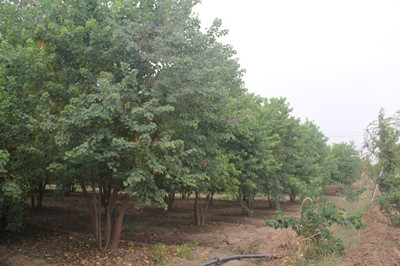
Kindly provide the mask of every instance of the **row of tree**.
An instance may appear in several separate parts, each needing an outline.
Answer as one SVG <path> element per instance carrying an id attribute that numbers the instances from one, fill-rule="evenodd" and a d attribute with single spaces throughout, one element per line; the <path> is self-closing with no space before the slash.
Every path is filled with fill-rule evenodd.
<path id="1" fill-rule="evenodd" d="M 254 197 L 261 194 L 267 196 L 271 207 L 277 205 L 286 192 L 292 201 L 308 187 L 317 187 L 329 183 L 352 183 L 358 175 L 361 163 L 353 144 L 335 144 L 332 148 L 326 144 L 327 139 L 313 122 L 302 122 L 291 115 L 292 111 L 285 99 L 267 99 L 247 93 L 243 85 L 241 70 L 232 47 L 217 40 L 228 32 L 221 30 L 221 21 L 217 19 L 205 33 L 200 30 L 200 21 L 191 11 L 197 0 L 142 0 L 118 1 L 98 0 L 78 1 L 26 0 L 14 1 L 2 0 L 0 7 L 0 191 L 0 215 L 3 229 L 16 230 L 22 225 L 24 201 L 29 196 L 33 208 L 40 208 L 46 184 L 55 183 L 62 192 L 79 183 L 86 200 L 98 248 L 117 248 L 120 236 L 121 227 L 129 198 L 135 196 L 137 208 L 156 202 L 172 211 L 175 194 L 189 195 L 194 193 L 194 214 L 196 226 L 204 223 L 208 207 L 215 193 L 224 192 L 239 200 L 245 214 L 251 214 Z M 122 202 L 117 213 L 118 198 Z"/>

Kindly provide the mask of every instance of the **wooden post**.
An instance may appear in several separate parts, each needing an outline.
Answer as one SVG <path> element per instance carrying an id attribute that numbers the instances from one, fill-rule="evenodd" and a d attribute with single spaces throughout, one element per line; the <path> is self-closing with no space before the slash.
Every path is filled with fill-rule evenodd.
<path id="1" fill-rule="evenodd" d="M 376 195 L 377 189 L 378 191 L 379 183 L 377 182 L 375 187 L 373 195 L 371 199 L 371 204 L 373 202 Z M 381 177 L 383 171 L 383 167 L 380 172 L 379 177 Z"/>

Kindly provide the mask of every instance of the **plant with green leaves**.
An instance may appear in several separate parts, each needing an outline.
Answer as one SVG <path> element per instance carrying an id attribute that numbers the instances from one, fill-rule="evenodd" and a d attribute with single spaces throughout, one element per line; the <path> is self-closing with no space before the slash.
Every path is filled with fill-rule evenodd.
<path id="1" fill-rule="evenodd" d="M 300 120 L 295 118 L 291 114 L 292 110 L 287 102 L 285 98 L 273 98 L 269 99 L 264 99 L 263 112 L 266 121 L 268 121 L 272 131 L 271 134 L 276 134 L 278 142 L 272 149 L 272 153 L 276 161 L 276 167 L 263 179 L 264 187 L 264 193 L 267 195 L 270 207 L 279 207 L 279 200 L 285 197 L 283 195 L 284 190 L 288 190 L 288 187 L 296 174 L 296 167 L 301 164 L 295 163 L 300 157 L 303 148 L 299 145 L 301 137 L 302 137 L 300 129 Z M 291 200 L 294 200 L 293 193 L 290 193 L 291 197 Z"/>
<path id="2" fill-rule="evenodd" d="M 12 156 L 10 166 L 24 165 L 30 158 L 40 173 L 21 175 L 23 182 L 34 176 L 45 178 L 50 170 L 55 181 L 61 188 L 77 182 L 81 185 L 88 206 L 98 248 L 116 248 L 119 241 L 124 214 L 130 197 L 137 197 L 137 208 L 155 202 L 164 207 L 164 194 L 172 194 L 177 189 L 190 188 L 197 193 L 211 193 L 223 183 L 217 175 L 227 169 L 229 163 L 220 144 L 227 130 L 227 122 L 220 119 L 231 97 L 237 97 L 243 93 L 242 73 L 237 62 L 233 57 L 235 53 L 230 46 L 219 43 L 217 39 L 228 31 L 220 30 L 221 20 L 216 20 L 206 34 L 201 32 L 199 19 L 191 15 L 193 6 L 199 1 L 156 0 L 142 1 L 64 1 L 60 2 L 37 0 L 25 5 L 6 0 L 2 6 L 1 36 L 2 40 L 1 85 L 6 97 L 1 98 L 6 118 L 0 121 L 15 128 L 8 130 L 14 134 L 1 133 L 1 141 L 6 144 L 7 138 L 18 136 L 7 148 Z M 19 159 L 14 144 L 22 143 L 19 153 L 24 156 L 30 151 L 29 158 Z M 117 208 L 118 199 L 122 199 L 118 213 Z M 19 97 L 27 102 L 18 102 Z M 227 174 L 220 177 L 228 178 Z"/>
<path id="3" fill-rule="evenodd" d="M 200 225 L 204 223 L 208 205 L 213 194 L 218 190 L 224 190 L 225 184 L 231 184 L 229 172 L 231 167 L 222 144 L 230 133 L 230 122 L 223 118 L 232 110 L 231 101 L 244 93 L 241 71 L 237 62 L 233 57 L 235 53 L 230 46 L 218 42 L 218 38 L 226 34 L 226 30 L 221 29 L 221 21 L 216 19 L 205 34 L 200 31 L 200 25 L 197 18 L 191 18 L 183 29 L 176 28 L 177 23 L 168 24 L 171 28 L 164 33 L 168 39 L 167 45 L 157 45 L 157 55 L 163 55 L 163 67 L 159 68 L 157 74 L 154 78 L 154 85 L 160 98 L 160 103 L 167 104 L 174 107 L 173 111 L 165 114 L 163 121 L 164 126 L 171 130 L 172 138 L 182 140 L 185 145 L 186 155 L 181 158 L 181 167 L 186 170 L 184 174 L 176 175 L 171 173 L 172 179 L 167 181 L 160 179 L 160 183 L 167 193 L 166 201 L 171 204 L 175 192 L 193 191 L 195 195 L 194 210 L 195 224 Z M 204 202 L 200 205 L 201 195 L 205 195 Z"/>
<path id="4" fill-rule="evenodd" d="M 238 182 L 238 187 L 237 196 L 243 208 L 243 214 L 247 215 L 251 215 L 253 210 L 253 205 L 256 194 L 261 192 L 266 182 L 266 179 L 272 171 L 277 167 L 275 159 L 272 153 L 272 149 L 277 143 L 277 136 L 271 133 L 271 124 L 263 110 L 263 98 L 252 95 L 246 95 L 239 100 L 236 104 L 238 109 L 229 119 L 233 125 L 233 129 L 232 134 L 226 143 L 226 149 L 230 162 L 234 164 L 236 178 Z"/>
<path id="5" fill-rule="evenodd" d="M 311 242 L 312 246 L 325 246 L 330 248 L 328 249 L 309 249 L 314 251 L 312 254 L 303 254 L 304 258 L 315 258 L 315 256 L 325 256 L 324 252 L 336 252 L 341 253 L 344 251 L 344 247 L 340 240 L 334 238 L 330 229 L 333 224 L 337 224 L 343 226 L 353 226 L 358 230 L 363 228 L 367 225 L 362 220 L 363 214 L 360 212 L 356 212 L 352 214 L 346 214 L 344 209 L 339 208 L 339 210 L 333 202 L 321 201 L 317 202 L 308 197 L 303 200 L 301 214 L 300 218 L 283 216 L 281 210 L 276 211 L 276 219 L 267 220 L 267 226 L 277 229 L 283 229 L 292 228 L 298 236 Z"/>
<path id="6" fill-rule="evenodd" d="M 367 152 L 366 157 L 373 165 L 379 175 L 376 179 L 377 184 L 379 184 L 382 194 L 379 199 L 379 203 L 381 207 L 381 211 L 391 220 L 394 225 L 399 226 L 400 224 L 400 191 L 400 148 L 399 144 L 400 136 L 400 112 L 395 113 L 393 116 L 385 117 L 384 109 L 381 109 L 377 120 L 371 123 L 366 130 L 366 134 L 364 146 Z"/>
<path id="7" fill-rule="evenodd" d="M 18 179 L 13 178 L 12 174 L 8 173 L 5 167 L 9 160 L 9 153 L 5 150 L 0 149 L 0 231 L 3 232 L 5 231 L 10 232 L 17 232 L 21 230 L 23 225 L 24 207 L 24 195 L 23 191 L 18 183 Z"/>
<path id="8" fill-rule="evenodd" d="M 7 166 L 9 172 L 20 178 L 21 187 L 32 200 L 32 207 L 40 208 L 44 189 L 49 177 L 49 172 L 45 169 L 54 159 L 56 152 L 53 139 L 55 117 L 53 113 L 54 109 L 50 100 L 50 94 L 58 89 L 52 80 L 55 78 L 49 67 L 54 58 L 46 52 L 41 43 L 36 41 L 34 35 L 35 29 L 32 25 L 37 14 L 35 8 L 28 8 L 22 16 L 22 5 L 16 5 L 6 1 L 0 8 L 0 15 L 1 19 L 0 28 L 1 43 L 0 51 L 0 125 L 2 129 L 0 133 L 0 140 L 2 147 L 10 152 L 10 160 Z"/>
<path id="9" fill-rule="evenodd" d="M 331 151 L 334 161 L 337 166 L 337 169 L 331 173 L 331 182 L 336 183 L 347 185 L 347 186 L 353 183 L 360 177 L 361 171 L 361 167 L 362 163 L 357 150 L 356 149 L 354 142 L 348 143 L 333 144 Z"/>

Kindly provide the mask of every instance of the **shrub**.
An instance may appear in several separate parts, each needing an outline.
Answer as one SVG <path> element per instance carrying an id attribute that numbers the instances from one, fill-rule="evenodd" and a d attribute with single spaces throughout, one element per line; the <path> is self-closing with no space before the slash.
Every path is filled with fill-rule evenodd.
<path id="1" fill-rule="evenodd" d="M 309 257 L 323 256 L 329 253 L 343 253 L 344 247 L 341 241 L 334 238 L 332 233 L 329 228 L 334 224 L 345 226 L 353 226 L 358 230 L 365 227 L 367 225 L 362 221 L 363 213 L 359 212 L 350 215 L 346 215 L 345 210 L 336 208 L 336 205 L 332 202 L 321 202 L 317 204 L 310 197 L 303 200 L 302 210 L 300 218 L 290 217 L 284 217 L 279 209 L 276 214 L 276 219 L 267 220 L 267 226 L 277 229 L 286 229 L 291 227 L 302 240 L 307 240 L 303 243 L 307 243 L 308 247 L 305 252 L 305 254 L 297 254 L 298 257 L 308 258 Z"/>
<path id="2" fill-rule="evenodd" d="M 21 230 L 23 225 L 24 211 L 24 203 L 23 201 L 24 197 L 22 188 L 13 180 L 17 180 L 11 175 L 7 175 L 5 167 L 9 159 L 9 153 L 5 150 L 0 150 L 0 231 L 16 232 Z"/>
<path id="3" fill-rule="evenodd" d="M 388 217 L 394 226 L 400 226 L 400 177 L 396 175 L 389 175 L 387 174 L 382 176 L 377 180 L 380 185 L 380 190 L 382 193 L 378 200 L 379 205 L 380 203 L 381 212 L 387 217 Z"/>

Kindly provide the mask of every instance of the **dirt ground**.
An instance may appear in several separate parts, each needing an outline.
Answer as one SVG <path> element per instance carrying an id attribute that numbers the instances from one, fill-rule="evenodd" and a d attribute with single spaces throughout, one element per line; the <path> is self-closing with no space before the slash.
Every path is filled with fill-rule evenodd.
<path id="1" fill-rule="evenodd" d="M 130 225 L 124 227 L 120 247 L 117 251 L 100 251 L 96 249 L 83 197 L 78 192 L 62 200 L 56 200 L 49 194 L 45 197 L 42 210 L 29 210 L 27 223 L 23 233 L 7 240 L 1 236 L 0 251 L 0 265 L 77 265 L 81 264 L 98 265 L 198 265 L 214 258 L 240 254 L 275 254 L 284 253 L 281 244 L 293 236 L 293 232 L 276 230 L 265 227 L 265 220 L 274 216 L 274 211 L 267 208 L 267 201 L 260 199 L 256 200 L 253 217 L 245 217 L 241 215 L 241 208 L 238 203 L 221 198 L 216 200 L 209 212 L 207 225 L 200 228 L 193 226 L 193 200 L 176 199 L 173 212 L 167 212 L 156 207 L 150 207 L 140 210 L 130 207 L 125 222 Z M 356 265 L 400 265 L 400 247 L 399 243 L 400 229 L 391 227 L 385 218 L 375 205 L 366 216 L 368 227 L 362 231 L 360 244 L 346 251 L 347 255 L 343 262 Z M 298 216 L 300 209 L 299 202 L 282 204 L 283 213 L 288 216 Z M 229 262 L 223 265 L 271 265 L 270 260 L 244 260 Z M 272 264 L 282 264 L 278 261 L 272 261 Z"/>
<path id="2" fill-rule="evenodd" d="M 345 261 L 352 263 L 354 265 L 400 265 L 400 228 L 395 228 L 390 225 L 390 221 L 379 211 L 379 206 L 374 205 L 365 216 L 367 227 L 360 232 L 361 238 L 357 246 L 347 249 Z"/>

